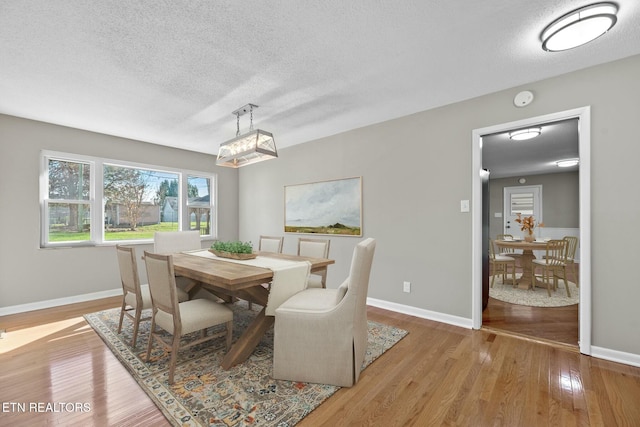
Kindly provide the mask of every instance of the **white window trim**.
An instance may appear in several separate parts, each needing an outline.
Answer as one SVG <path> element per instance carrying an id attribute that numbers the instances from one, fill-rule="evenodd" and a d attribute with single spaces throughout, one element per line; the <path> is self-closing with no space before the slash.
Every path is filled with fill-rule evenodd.
<path id="1" fill-rule="evenodd" d="M 179 183 L 179 230 L 188 230 L 190 226 L 188 219 L 187 196 L 187 177 L 192 176 L 211 179 L 210 207 L 212 216 L 211 235 L 201 235 L 201 239 L 217 239 L 218 222 L 217 205 L 218 190 L 217 185 L 217 173 L 191 170 L 114 159 L 110 159 L 55 151 L 42 150 L 40 157 L 41 162 L 39 195 L 41 215 L 40 228 L 41 226 L 40 248 L 104 246 L 112 246 L 117 244 L 148 243 L 154 239 L 126 240 L 108 241 L 104 239 L 104 223 L 105 219 L 103 189 L 104 165 L 134 168 L 177 174 Z M 49 242 L 49 217 L 47 207 L 52 199 L 48 199 L 49 183 L 48 169 L 49 159 L 87 163 L 91 165 L 90 180 L 90 199 L 86 202 L 90 205 L 91 215 L 91 224 L 100 224 L 100 227 L 92 226 L 89 241 Z M 56 198 L 55 202 L 66 202 Z"/>

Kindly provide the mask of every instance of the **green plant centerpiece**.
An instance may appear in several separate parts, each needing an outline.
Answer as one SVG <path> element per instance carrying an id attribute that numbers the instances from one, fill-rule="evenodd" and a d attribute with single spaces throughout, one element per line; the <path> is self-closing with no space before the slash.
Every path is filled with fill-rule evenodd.
<path id="1" fill-rule="evenodd" d="M 234 259 L 253 259 L 258 255 L 253 253 L 253 247 L 251 242 L 232 241 L 225 242 L 221 241 L 216 241 L 210 246 L 212 247 L 208 250 L 213 253 L 218 257 Z"/>

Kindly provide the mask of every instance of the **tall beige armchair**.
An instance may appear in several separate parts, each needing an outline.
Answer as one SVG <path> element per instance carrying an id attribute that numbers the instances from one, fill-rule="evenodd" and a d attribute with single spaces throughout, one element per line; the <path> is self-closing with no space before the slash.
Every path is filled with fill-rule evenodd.
<path id="1" fill-rule="evenodd" d="M 366 352 L 368 335 L 367 325 L 366 302 L 370 272 L 376 243 L 374 239 L 368 238 L 357 245 L 354 251 L 349 276 L 338 289 L 327 289 L 317 288 L 307 289 L 294 295 L 276 310 L 274 335 L 273 378 L 278 379 L 335 385 L 349 388 L 358 380 Z"/>

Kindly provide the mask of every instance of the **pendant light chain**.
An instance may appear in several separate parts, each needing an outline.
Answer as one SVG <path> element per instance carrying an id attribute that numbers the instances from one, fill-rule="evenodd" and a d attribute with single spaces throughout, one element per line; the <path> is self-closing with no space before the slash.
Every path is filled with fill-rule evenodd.
<path id="1" fill-rule="evenodd" d="M 239 124 L 240 116 L 239 112 L 236 112 L 237 122 L 237 129 L 236 136 L 237 138 L 240 134 Z"/>
<path id="2" fill-rule="evenodd" d="M 253 131 L 253 107 L 251 104 L 250 109 L 250 131 Z"/>

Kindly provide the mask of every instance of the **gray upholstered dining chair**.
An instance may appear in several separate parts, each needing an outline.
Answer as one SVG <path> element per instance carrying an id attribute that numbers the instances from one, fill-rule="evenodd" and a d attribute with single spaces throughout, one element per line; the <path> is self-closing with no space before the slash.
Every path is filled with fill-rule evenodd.
<path id="1" fill-rule="evenodd" d="M 368 238 L 357 245 L 354 250 L 349 276 L 338 289 L 307 289 L 294 295 L 276 309 L 274 336 L 273 377 L 277 379 L 335 385 L 343 387 L 350 387 L 358 381 L 367 348 L 368 336 L 366 301 L 370 274 L 376 243 L 374 239 Z"/>
<path id="2" fill-rule="evenodd" d="M 126 315 L 133 323 L 132 347 L 135 349 L 140 322 L 150 320 L 151 317 L 141 318 L 142 311 L 152 307 L 150 292 L 147 284 L 141 285 L 139 277 L 135 251 L 134 247 L 128 247 L 120 245 L 116 245 L 116 250 L 123 292 L 123 296 L 118 328 L 118 333 L 122 332 L 123 319 Z M 180 301 L 184 301 L 188 300 L 188 294 L 182 290 L 178 289 L 177 296 Z"/>
<path id="3" fill-rule="evenodd" d="M 265 236 L 261 235 L 259 241 L 259 251 L 277 253 L 282 253 L 284 237 Z"/>
<path id="4" fill-rule="evenodd" d="M 169 384 L 173 384 L 177 357 L 179 350 L 197 345 L 210 340 L 225 337 L 225 350 L 229 349 L 231 344 L 233 325 L 233 311 L 222 304 L 206 299 L 195 299 L 183 302 L 178 302 L 172 256 L 156 254 L 145 251 L 145 261 L 152 303 L 152 309 L 151 330 L 145 359 L 149 362 L 154 339 L 171 352 L 169 375 Z M 181 346 L 181 337 L 196 331 L 202 332 L 200 338 L 192 340 Z M 171 341 L 166 341 L 155 327 L 159 327 L 172 335 Z M 209 335 L 206 329 L 224 324 L 223 330 Z"/>
<path id="5" fill-rule="evenodd" d="M 328 258 L 329 254 L 330 243 L 330 239 L 321 239 L 299 238 L 298 243 L 298 249 L 297 254 L 300 256 L 304 256 L 316 258 Z M 307 284 L 307 288 L 326 288 L 327 266 L 322 270 L 310 275 Z"/>

